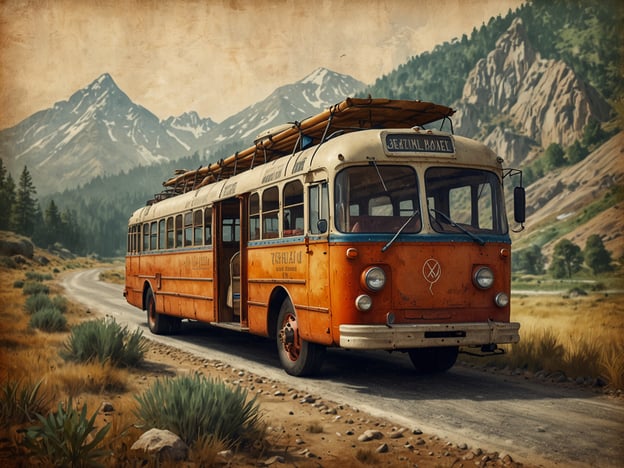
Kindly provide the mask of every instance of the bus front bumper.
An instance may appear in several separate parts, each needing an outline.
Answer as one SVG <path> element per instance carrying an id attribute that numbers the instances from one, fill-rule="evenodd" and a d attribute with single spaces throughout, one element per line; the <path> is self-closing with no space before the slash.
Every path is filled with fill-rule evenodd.
<path id="1" fill-rule="evenodd" d="M 340 325 L 340 346 L 349 349 L 379 349 L 384 350 L 452 346 L 478 346 L 490 344 L 518 343 L 520 323 L 497 322 L 491 321 L 486 323 L 454 323 L 432 324 L 404 324 L 382 325 L 352 325 L 346 324 Z"/>

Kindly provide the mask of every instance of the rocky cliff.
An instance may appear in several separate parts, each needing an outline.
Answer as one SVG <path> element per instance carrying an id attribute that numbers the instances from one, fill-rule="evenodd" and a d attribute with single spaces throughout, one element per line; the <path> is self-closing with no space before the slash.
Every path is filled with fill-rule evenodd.
<path id="1" fill-rule="evenodd" d="M 455 119 L 456 133 L 472 137 L 479 135 L 500 155 L 505 159 L 507 165 L 517 166 L 528 157 L 555 142 L 565 148 L 581 137 L 584 129 L 591 117 L 603 122 L 609 118 L 610 107 L 595 89 L 583 82 L 563 61 L 544 59 L 531 46 L 521 19 L 517 17 L 506 32 L 497 41 L 495 49 L 490 52 L 485 59 L 480 60 L 470 74 L 464 86 L 462 99 L 454 106 L 459 110 Z"/>

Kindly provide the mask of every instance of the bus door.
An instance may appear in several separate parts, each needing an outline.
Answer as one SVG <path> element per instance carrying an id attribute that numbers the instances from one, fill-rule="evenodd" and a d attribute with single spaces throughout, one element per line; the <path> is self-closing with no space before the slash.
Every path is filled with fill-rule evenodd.
<path id="1" fill-rule="evenodd" d="M 329 214 L 329 206 L 328 185 L 325 180 L 319 180 L 319 182 L 310 184 L 308 188 L 308 215 L 309 223 L 306 239 L 307 244 L 308 270 L 307 276 L 309 281 L 307 290 L 309 318 L 306 331 L 315 337 L 315 341 L 326 344 L 331 344 L 332 337 L 331 330 L 329 275 L 329 252 L 327 240 L 330 219 Z"/>
<path id="2" fill-rule="evenodd" d="M 247 254 L 245 236 L 241 236 L 241 229 L 247 226 L 241 226 L 241 220 L 245 220 L 246 197 L 230 198 L 214 204 L 215 210 L 215 234 L 214 247 L 215 259 L 214 263 L 215 291 L 215 297 L 218 297 L 217 306 L 217 323 L 225 325 L 230 325 L 234 328 L 247 327 L 246 300 Z"/>

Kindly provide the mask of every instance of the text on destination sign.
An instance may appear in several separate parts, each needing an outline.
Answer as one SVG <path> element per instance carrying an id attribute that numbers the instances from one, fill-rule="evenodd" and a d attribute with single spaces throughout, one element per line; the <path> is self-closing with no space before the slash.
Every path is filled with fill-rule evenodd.
<path id="1" fill-rule="evenodd" d="M 452 139 L 448 136 L 438 135 L 408 134 L 387 134 L 385 137 L 385 146 L 389 152 L 399 153 L 403 152 L 448 153 L 454 153 L 454 147 Z"/>

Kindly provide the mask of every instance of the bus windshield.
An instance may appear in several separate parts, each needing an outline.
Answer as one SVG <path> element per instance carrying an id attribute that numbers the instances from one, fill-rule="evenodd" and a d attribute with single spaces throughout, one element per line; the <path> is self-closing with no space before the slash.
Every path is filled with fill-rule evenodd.
<path id="1" fill-rule="evenodd" d="M 336 228 L 342 232 L 367 233 L 394 233 L 410 220 L 401 232 L 408 233 L 418 233 L 421 229 L 421 220 L 419 212 L 419 202 L 417 178 L 414 169 L 408 166 L 383 166 L 372 162 L 368 165 L 346 168 L 336 176 L 335 191 Z"/>
<path id="2" fill-rule="evenodd" d="M 427 205 L 431 227 L 436 231 L 440 233 L 497 234 L 506 234 L 508 228 L 503 203 L 503 199 L 500 181 L 494 173 L 482 170 L 459 168 L 435 167 L 427 169 L 425 177 L 425 186 L 427 198 Z"/>

